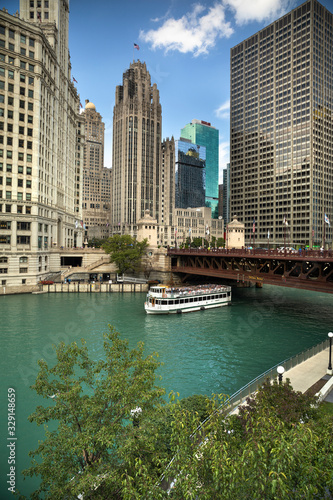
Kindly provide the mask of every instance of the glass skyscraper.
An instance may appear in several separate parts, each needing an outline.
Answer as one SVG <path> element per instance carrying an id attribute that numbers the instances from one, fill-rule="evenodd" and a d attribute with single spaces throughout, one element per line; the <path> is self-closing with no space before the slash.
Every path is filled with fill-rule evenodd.
<path id="1" fill-rule="evenodd" d="M 333 46 L 333 15 L 316 0 L 309 0 L 251 37 L 231 49 L 231 135 L 230 146 L 231 213 L 245 224 L 247 242 L 252 234 L 253 220 L 256 224 L 256 240 L 260 246 L 267 243 L 268 230 L 272 244 L 283 245 L 286 232 L 288 241 L 294 245 L 322 245 L 326 236 L 326 244 L 332 245 L 331 226 L 325 223 L 325 213 L 331 222 L 333 218 L 333 178 L 332 174 L 333 146 L 332 100 L 333 94 L 332 50 Z"/>
<path id="2" fill-rule="evenodd" d="M 175 208 L 188 208 L 201 207 L 205 206 L 205 170 L 206 148 L 194 144 L 189 140 L 181 139 L 175 141 L 176 162 L 175 163 Z"/>
<path id="3" fill-rule="evenodd" d="M 212 213 L 212 218 L 218 218 L 219 172 L 219 132 L 216 128 L 212 127 L 210 123 L 194 119 L 192 122 L 181 129 L 181 138 L 189 139 L 194 144 L 206 147 L 206 179 L 205 202 L 205 206 L 211 207 Z"/>

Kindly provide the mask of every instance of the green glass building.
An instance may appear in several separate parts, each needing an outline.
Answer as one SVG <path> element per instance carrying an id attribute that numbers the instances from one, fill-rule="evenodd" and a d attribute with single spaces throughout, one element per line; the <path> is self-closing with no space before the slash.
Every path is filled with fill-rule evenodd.
<path id="1" fill-rule="evenodd" d="M 181 138 L 189 139 L 194 144 L 206 147 L 206 180 L 205 203 L 206 207 L 211 207 L 212 213 L 212 218 L 218 218 L 218 200 L 219 188 L 218 184 L 219 180 L 219 132 L 217 128 L 212 127 L 210 123 L 203 121 L 194 119 L 192 122 L 181 129 Z"/>

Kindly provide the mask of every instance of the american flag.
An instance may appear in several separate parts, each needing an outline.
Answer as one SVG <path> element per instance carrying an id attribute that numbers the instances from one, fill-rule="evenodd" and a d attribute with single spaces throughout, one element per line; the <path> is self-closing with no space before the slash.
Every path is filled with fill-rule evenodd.
<path id="1" fill-rule="evenodd" d="M 255 218 L 253 218 L 253 234 L 255 231 Z"/>
<path id="2" fill-rule="evenodd" d="M 139 49 L 139 45 L 135 43 L 134 44 L 134 49 L 135 47 L 138 51 Z"/>
<path id="3" fill-rule="evenodd" d="M 328 217 L 325 213 L 324 217 L 325 223 L 328 223 L 326 224 L 330 225 L 330 222 Z"/>

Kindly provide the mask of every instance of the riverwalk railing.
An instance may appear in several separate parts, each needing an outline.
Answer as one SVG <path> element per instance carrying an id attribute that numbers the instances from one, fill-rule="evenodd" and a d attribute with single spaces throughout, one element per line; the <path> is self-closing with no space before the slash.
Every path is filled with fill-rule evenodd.
<path id="1" fill-rule="evenodd" d="M 194 442 L 198 441 L 198 446 L 199 446 L 200 438 L 198 440 L 196 436 L 203 436 L 204 428 L 211 418 L 218 413 L 230 414 L 240 405 L 246 401 L 246 398 L 254 394 L 263 384 L 268 379 L 272 380 L 277 378 L 277 366 L 283 366 L 286 372 L 296 366 L 329 347 L 329 339 L 327 338 L 322 342 L 295 355 L 275 365 L 260 375 L 244 386 L 232 395 L 227 397 L 221 405 L 216 409 L 214 413 L 207 417 L 190 436 Z M 162 476 L 159 485 L 165 490 L 170 491 L 174 482 L 174 479 L 167 480 L 164 473 Z M 168 470 L 175 458 L 175 456 L 170 462 L 166 469 L 166 472 Z M 286 373 L 285 376 L 288 378 Z"/>

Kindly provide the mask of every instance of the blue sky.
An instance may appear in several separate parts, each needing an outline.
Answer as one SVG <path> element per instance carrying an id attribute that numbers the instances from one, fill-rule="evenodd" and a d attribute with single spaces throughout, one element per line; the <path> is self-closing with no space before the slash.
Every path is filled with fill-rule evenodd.
<path id="1" fill-rule="evenodd" d="M 230 48 L 263 28 L 297 6 L 302 4 L 303 0 L 209 0 L 205 1 L 177 0 L 124 0 L 120 1 L 104 0 L 70 0 L 69 43 L 72 66 L 72 75 L 75 79 L 82 106 L 87 98 L 96 105 L 96 110 L 101 114 L 106 125 L 105 146 L 105 166 L 112 167 L 112 120 L 116 85 L 122 84 L 122 76 L 134 58 L 146 63 L 151 76 L 151 83 L 156 83 L 159 90 L 162 109 L 162 138 L 170 137 L 179 138 L 181 128 L 195 118 L 209 122 L 219 130 L 220 150 L 220 173 L 229 159 L 229 128 Z M 19 0 L 10 0 L 3 3 L 11 15 L 19 9 Z M 333 0 L 321 0 L 321 4 L 333 12 Z M 133 50 L 134 42 L 140 46 L 139 50 Z"/>

